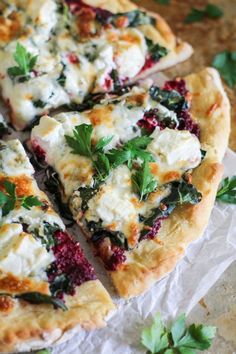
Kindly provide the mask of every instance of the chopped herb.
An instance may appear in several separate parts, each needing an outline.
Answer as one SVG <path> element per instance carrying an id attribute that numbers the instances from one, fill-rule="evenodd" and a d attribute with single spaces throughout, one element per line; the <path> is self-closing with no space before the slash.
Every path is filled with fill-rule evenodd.
<path id="1" fill-rule="evenodd" d="M 227 177 L 221 182 L 220 187 L 217 193 L 216 199 L 221 201 L 225 203 L 234 204 L 236 204 L 236 176 L 230 177 L 232 178 Z"/>
<path id="2" fill-rule="evenodd" d="M 156 189 L 157 185 L 157 181 L 153 176 L 150 170 L 149 164 L 147 160 L 145 160 L 142 165 L 132 176 L 132 185 L 135 192 L 139 194 L 140 197 L 140 201 L 147 198 L 148 195 Z"/>
<path id="3" fill-rule="evenodd" d="M 16 185 L 7 180 L 4 181 L 4 186 L 5 192 L 0 192 L 0 207 L 2 210 L 2 216 L 6 216 L 10 211 L 14 209 L 17 202 L 19 202 L 21 206 L 28 210 L 32 208 L 30 207 L 37 206 L 41 206 L 44 204 L 35 196 L 28 196 L 18 197 L 16 194 Z"/>
<path id="4" fill-rule="evenodd" d="M 65 64 L 62 63 L 62 67 L 63 65 L 61 73 L 57 80 L 58 83 L 63 87 L 65 87 L 66 81 L 66 76 L 64 72 L 65 70 Z"/>
<path id="5" fill-rule="evenodd" d="M 221 75 L 230 87 L 233 88 L 236 84 L 236 51 L 232 51 L 232 52 L 225 50 L 215 56 L 213 61 L 212 64 L 220 73 Z"/>
<path id="6" fill-rule="evenodd" d="M 191 8 L 191 12 L 189 13 L 185 19 L 185 22 L 188 23 L 197 22 L 201 21 L 205 18 L 207 17 L 212 19 L 216 19 L 221 17 L 223 16 L 223 12 L 218 6 L 211 4 L 207 4 L 205 8 L 201 10 L 202 9 Z"/>
<path id="7" fill-rule="evenodd" d="M 107 230 L 102 227 L 102 222 L 89 221 L 88 223 L 87 221 L 87 226 L 88 230 L 92 233 L 91 241 L 96 244 L 96 243 L 101 241 L 105 238 L 108 237 L 113 245 L 115 245 L 123 248 L 127 250 L 129 249 L 126 237 L 125 236 L 122 232 L 118 231 L 113 231 Z"/>
<path id="8" fill-rule="evenodd" d="M 47 250 L 49 251 L 56 243 L 55 241 L 54 234 L 56 231 L 61 230 L 59 226 L 60 225 L 58 225 L 54 223 L 53 225 L 45 221 L 43 223 L 43 230 L 40 234 L 40 232 L 38 228 L 33 230 L 32 232 L 35 237 L 41 240 L 42 244 L 44 244 L 45 245 Z"/>
<path id="9" fill-rule="evenodd" d="M 180 95 L 177 91 L 173 90 L 172 91 L 168 90 L 161 89 L 157 86 L 151 86 L 149 90 L 150 95 L 152 99 L 163 105 L 170 110 L 179 111 L 185 108 L 187 103 L 186 102 L 184 96 Z"/>
<path id="10" fill-rule="evenodd" d="M 154 44 L 154 42 L 150 39 L 146 37 L 145 38 L 148 49 L 149 54 L 152 60 L 155 62 L 159 61 L 160 59 L 168 54 L 168 50 L 164 47 L 158 44 L 159 43 Z"/>
<path id="11" fill-rule="evenodd" d="M 156 314 L 153 324 L 149 328 L 145 328 L 142 332 L 141 341 L 143 345 L 149 351 L 146 353 L 157 354 L 173 354 L 177 353 L 186 354 L 196 354 L 196 350 L 203 350 L 208 349 L 211 345 L 216 332 L 216 327 L 192 324 L 189 326 L 186 325 L 185 318 L 184 314 L 180 315 L 177 319 L 171 326 L 169 329 L 165 327 L 162 321 L 160 314 Z"/>
<path id="12" fill-rule="evenodd" d="M 81 210 L 84 212 L 86 211 L 88 207 L 88 203 L 91 198 L 97 193 L 99 185 L 97 185 L 93 187 L 86 186 L 84 187 L 80 187 L 78 190 L 80 194 L 80 196 L 82 200 Z"/>
<path id="13" fill-rule="evenodd" d="M 57 276 L 51 281 L 50 282 L 50 290 L 54 297 L 56 297 L 62 293 L 69 293 L 72 289 L 70 280 L 66 274 L 61 274 Z"/>
<path id="14" fill-rule="evenodd" d="M 40 98 L 39 100 L 36 100 L 32 102 L 35 108 L 44 108 L 47 104 L 47 102 L 43 102 Z"/>
<path id="15" fill-rule="evenodd" d="M 38 56 L 33 56 L 31 53 L 27 52 L 26 48 L 19 43 L 17 43 L 16 48 L 16 50 L 13 55 L 14 59 L 18 65 L 13 67 L 8 68 L 8 74 L 11 79 L 15 79 L 17 76 L 21 82 L 23 82 L 29 80 L 30 76 L 30 71 L 31 73 L 37 61 Z"/>
<path id="16" fill-rule="evenodd" d="M 153 209 L 151 215 L 144 221 L 144 225 L 148 225 L 148 226 L 152 227 L 156 221 L 161 218 L 165 218 L 170 215 L 177 206 L 188 203 L 193 205 L 199 203 L 202 197 L 201 193 L 191 184 L 187 183 L 187 182 L 183 180 L 181 181 L 177 181 L 170 183 L 170 193 L 167 197 L 162 200 L 162 204 L 165 208 L 160 207 Z M 143 229 L 141 233 L 141 239 L 145 237 L 145 235 L 150 231 Z"/>
<path id="17" fill-rule="evenodd" d="M 15 298 L 17 298 L 28 302 L 34 304 L 50 304 L 54 306 L 55 308 L 59 308 L 63 310 L 63 311 L 68 310 L 64 302 L 59 299 L 53 297 L 49 295 L 42 294 L 38 292 L 30 292 L 28 293 L 24 293 L 19 295 L 15 295 Z"/>

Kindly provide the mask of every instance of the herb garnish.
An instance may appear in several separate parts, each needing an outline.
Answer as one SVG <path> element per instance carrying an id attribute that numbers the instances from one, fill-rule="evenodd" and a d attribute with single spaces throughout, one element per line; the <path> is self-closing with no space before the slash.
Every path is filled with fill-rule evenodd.
<path id="1" fill-rule="evenodd" d="M 196 354 L 196 350 L 203 350 L 208 349 L 211 345 L 216 332 L 216 327 L 210 326 L 205 326 L 201 324 L 198 325 L 194 324 L 187 326 L 185 320 L 185 315 L 183 314 L 179 316 L 169 329 L 165 327 L 162 321 L 160 314 L 156 314 L 153 324 L 149 328 L 145 328 L 142 333 L 141 337 L 141 341 L 144 347 L 148 349 L 147 353 L 156 354 L 173 354 L 177 353 L 184 354 Z"/>
<path id="2" fill-rule="evenodd" d="M 110 169 L 110 164 L 108 159 L 103 151 L 104 147 L 109 144 L 113 137 L 112 136 L 103 138 L 100 139 L 94 147 L 92 144 L 91 138 L 93 130 L 93 126 L 86 124 L 82 124 L 75 127 L 73 131 L 74 136 L 73 137 L 66 135 L 65 136 L 67 143 L 72 149 L 72 153 L 77 154 L 88 157 L 92 160 L 94 168 L 96 169 L 97 174 L 97 178 L 102 181 L 108 176 Z"/>
<path id="3" fill-rule="evenodd" d="M 158 44 L 159 43 L 154 44 L 154 42 L 150 39 L 146 37 L 145 38 L 145 39 L 148 49 L 149 54 L 152 60 L 155 62 L 159 61 L 159 59 L 160 59 L 168 54 L 168 50 L 164 47 Z"/>
<path id="4" fill-rule="evenodd" d="M 161 203 L 164 208 L 160 206 L 152 210 L 151 215 L 144 221 L 144 225 L 151 227 L 153 226 L 155 222 L 159 219 L 165 218 L 170 215 L 175 208 L 179 205 L 185 204 L 187 203 L 192 204 L 196 204 L 200 202 L 202 197 L 201 193 L 193 185 L 188 183 L 183 180 L 179 181 L 175 181 L 170 184 L 170 193 L 167 197 L 163 199 Z M 144 228 L 141 232 L 140 240 L 144 238 L 150 232 Z"/>
<path id="5" fill-rule="evenodd" d="M 19 81 L 22 82 L 29 80 L 30 76 L 30 71 L 31 73 L 37 61 L 38 55 L 33 56 L 31 53 L 27 52 L 26 48 L 22 45 L 19 43 L 17 43 L 16 48 L 16 50 L 13 56 L 18 66 L 16 66 L 8 68 L 7 72 L 11 79 L 16 79 L 14 78 L 19 77 Z"/>
<path id="6" fill-rule="evenodd" d="M 51 350 L 49 349 L 43 349 L 38 351 L 34 354 L 51 354 Z"/>
<path id="7" fill-rule="evenodd" d="M 207 17 L 212 19 L 216 19 L 221 17 L 223 16 L 223 12 L 218 6 L 211 4 L 207 4 L 205 8 L 203 9 L 191 8 L 191 12 L 189 13 L 185 19 L 185 22 L 188 23 L 197 22 L 201 21 L 205 18 Z"/>
<path id="8" fill-rule="evenodd" d="M 221 75 L 230 87 L 233 88 L 236 84 L 236 51 L 232 51 L 232 52 L 226 50 L 216 55 L 213 60 L 212 65 L 219 71 Z"/>
<path id="9" fill-rule="evenodd" d="M 181 95 L 175 90 L 170 91 L 170 90 L 161 89 L 157 86 L 151 86 L 149 90 L 150 95 L 153 100 L 163 105 L 170 110 L 176 111 L 177 110 L 181 111 L 182 109 L 187 108 L 187 103 L 185 100 L 184 96 Z"/>
<path id="10" fill-rule="evenodd" d="M 153 176 L 150 170 L 149 164 L 147 160 L 145 160 L 142 165 L 132 176 L 132 185 L 135 192 L 139 194 L 140 198 L 140 201 L 147 198 L 148 195 L 156 189 L 157 185 L 157 181 Z"/>
<path id="11" fill-rule="evenodd" d="M 28 210 L 29 210 L 34 206 L 41 206 L 44 204 L 35 196 L 28 196 L 18 197 L 16 194 L 16 185 L 7 180 L 4 181 L 4 186 L 5 192 L 0 192 L 0 207 L 2 210 L 2 216 L 6 216 L 10 211 L 14 209 L 17 202 L 19 202 L 21 206 Z"/>
<path id="12" fill-rule="evenodd" d="M 21 299 L 33 304 L 50 304 L 54 306 L 55 308 L 59 308 L 63 310 L 64 311 L 68 310 L 68 309 L 64 303 L 64 302 L 59 299 L 56 298 L 49 295 L 42 294 L 38 292 L 30 292 L 28 293 L 23 293 L 19 295 L 15 295 L 14 297 L 18 299 Z"/>
<path id="13" fill-rule="evenodd" d="M 225 203 L 234 204 L 236 204 L 236 176 L 230 177 L 232 178 L 227 177 L 221 182 L 220 187 L 217 193 L 216 199 L 221 201 Z"/>

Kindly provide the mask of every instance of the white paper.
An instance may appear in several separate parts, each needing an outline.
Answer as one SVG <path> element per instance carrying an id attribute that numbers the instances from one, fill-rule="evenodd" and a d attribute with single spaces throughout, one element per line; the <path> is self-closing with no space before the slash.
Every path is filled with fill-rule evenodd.
<path id="1" fill-rule="evenodd" d="M 86 333 L 82 331 L 68 342 L 57 347 L 53 350 L 53 354 L 143 354 L 145 351 L 140 344 L 140 335 L 143 327 L 150 324 L 154 315 L 160 311 L 164 319 L 169 320 L 177 316 L 177 314 L 185 312 L 187 315 L 196 304 L 207 292 L 214 284 L 226 269 L 236 258 L 236 207 L 228 204 L 216 203 L 212 212 L 209 224 L 203 236 L 188 247 L 186 254 L 182 260 L 178 263 L 174 271 L 156 284 L 145 294 L 128 302 L 118 299 L 114 295 L 114 300 L 118 306 L 118 310 L 108 322 L 107 327 L 90 333 Z M 225 171 L 225 175 L 230 176 L 236 174 L 236 155 L 233 151 L 228 150 L 224 159 Z M 110 283 L 107 279 L 105 271 L 95 261 L 94 265 L 98 272 L 99 278 L 105 283 L 108 290 L 112 293 L 114 293 Z M 86 252 L 92 252 L 87 249 L 89 246 L 82 242 Z"/>

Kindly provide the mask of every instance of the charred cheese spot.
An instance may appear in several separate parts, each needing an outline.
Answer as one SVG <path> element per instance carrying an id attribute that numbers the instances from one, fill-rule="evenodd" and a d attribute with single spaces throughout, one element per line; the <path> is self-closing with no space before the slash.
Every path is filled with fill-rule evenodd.
<path id="1" fill-rule="evenodd" d="M 131 222 L 129 226 L 128 235 L 127 234 L 128 242 L 128 243 L 131 248 L 135 246 L 138 242 L 140 230 L 139 231 L 139 226 L 137 222 Z"/>
<path id="2" fill-rule="evenodd" d="M 14 306 L 14 300 L 9 296 L 1 295 L 0 293 L 0 312 L 9 313 L 13 310 Z"/>
<path id="3" fill-rule="evenodd" d="M 104 107 L 99 107 L 95 108 L 88 113 L 87 114 L 88 117 L 93 125 L 95 126 L 104 124 L 105 125 L 108 127 L 112 127 L 113 125 L 113 120 L 111 116 L 111 112 L 113 111 L 114 107 L 113 105 L 108 105 Z"/>
<path id="4" fill-rule="evenodd" d="M 16 192 L 17 196 L 27 196 L 35 194 L 35 189 L 32 180 L 32 178 L 25 175 L 20 175 L 22 176 L 11 177 L 7 178 L 7 180 L 16 185 Z M 3 191 L 4 189 L 4 182 L 6 179 L 6 177 L 1 175 L 0 176 L 0 190 Z"/>
<path id="5" fill-rule="evenodd" d="M 148 95 L 147 92 L 143 92 L 143 93 L 133 95 L 129 97 L 127 97 L 126 102 L 130 104 L 133 104 L 135 106 L 146 106 L 147 104 L 148 99 Z"/>
<path id="6" fill-rule="evenodd" d="M 10 14 L 8 18 L 0 17 L 0 42 L 7 43 L 16 38 L 22 33 L 22 21 L 21 14 L 14 11 Z"/>
<path id="7" fill-rule="evenodd" d="M 31 279 L 27 278 L 20 278 L 9 273 L 5 275 L 4 274 L 0 274 L 0 291 L 3 292 L 7 292 L 12 294 L 16 294 L 33 291 L 38 292 L 45 294 L 49 294 L 49 286 L 47 282 L 39 281 L 35 281 Z"/>
<path id="8" fill-rule="evenodd" d="M 182 177 L 181 176 L 180 172 L 176 171 L 170 171 L 168 172 L 164 174 L 163 173 L 162 179 L 164 183 L 167 183 L 173 181 L 178 180 Z"/>

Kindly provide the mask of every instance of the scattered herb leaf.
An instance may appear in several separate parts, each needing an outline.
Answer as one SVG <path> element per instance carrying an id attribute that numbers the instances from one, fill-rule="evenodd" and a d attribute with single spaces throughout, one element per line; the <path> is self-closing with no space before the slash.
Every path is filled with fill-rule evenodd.
<path id="1" fill-rule="evenodd" d="M 164 47 L 158 44 L 159 43 L 154 44 L 154 42 L 150 39 L 146 37 L 145 38 L 148 49 L 149 54 L 152 60 L 155 62 L 159 61 L 159 59 L 160 59 L 168 54 L 168 50 Z"/>
<path id="2" fill-rule="evenodd" d="M 203 350 L 208 349 L 211 345 L 216 332 L 216 328 L 211 326 L 197 325 L 193 324 L 188 327 L 185 321 L 185 314 L 180 315 L 177 319 L 172 325 L 170 329 L 166 328 L 163 324 L 160 314 L 156 314 L 153 324 L 149 328 L 145 328 L 142 333 L 141 337 L 141 341 L 144 346 L 148 349 L 148 353 L 155 354 L 173 354 L 177 353 L 186 354 L 196 354 L 196 350 Z"/>
<path id="3" fill-rule="evenodd" d="M 219 71 L 221 75 L 230 87 L 233 88 L 236 84 L 236 51 L 231 52 L 226 50 L 216 55 L 213 60 L 212 65 Z"/>
<path id="4" fill-rule="evenodd" d="M 219 18 L 223 16 L 223 12 L 218 6 L 211 4 L 207 4 L 205 8 L 203 9 L 191 8 L 191 12 L 189 13 L 185 19 L 185 22 L 188 23 L 197 22 L 201 21 L 206 17 L 213 19 L 215 19 Z"/>
<path id="5" fill-rule="evenodd" d="M 30 78 L 30 73 L 33 69 L 37 61 L 38 56 L 37 55 L 33 56 L 31 53 L 27 52 L 26 48 L 22 45 L 18 43 L 17 42 L 16 49 L 13 55 L 14 59 L 18 65 L 13 67 L 8 68 L 8 75 L 9 75 L 11 79 L 15 79 L 18 76 L 21 82 L 26 81 Z"/>
<path id="6" fill-rule="evenodd" d="M 216 199 L 221 201 L 225 203 L 234 204 L 236 204 L 236 176 L 230 177 L 232 178 L 226 177 L 222 182 L 221 181 L 220 188 L 217 193 Z"/>
<path id="7" fill-rule="evenodd" d="M 16 194 L 16 185 L 7 180 L 4 181 L 4 186 L 5 192 L 0 191 L 0 207 L 2 210 L 2 216 L 6 216 L 12 210 L 13 210 L 17 202 L 19 202 L 21 206 L 28 210 L 32 208 L 30 207 L 37 206 L 41 206 L 44 204 L 35 196 L 28 196 L 18 197 Z"/>
<path id="8" fill-rule="evenodd" d="M 140 202 L 141 201 L 146 198 L 149 194 L 155 190 L 157 186 L 157 181 L 153 176 L 150 170 L 149 164 L 147 160 L 145 160 L 142 165 L 132 176 L 132 185 L 135 192 L 139 194 L 140 198 Z"/>
<path id="9" fill-rule="evenodd" d="M 19 295 L 15 295 L 15 298 L 21 299 L 33 304 L 50 304 L 54 306 L 56 307 L 54 308 L 59 308 L 63 310 L 63 311 L 68 310 L 66 306 L 62 300 L 61 302 L 61 300 L 48 295 L 42 294 L 38 292 L 31 292 L 27 293 L 24 293 Z"/>

